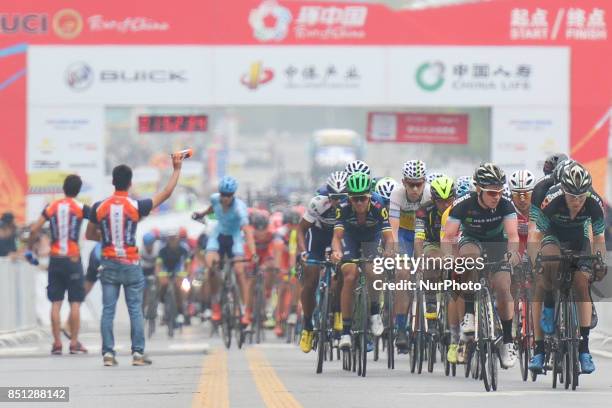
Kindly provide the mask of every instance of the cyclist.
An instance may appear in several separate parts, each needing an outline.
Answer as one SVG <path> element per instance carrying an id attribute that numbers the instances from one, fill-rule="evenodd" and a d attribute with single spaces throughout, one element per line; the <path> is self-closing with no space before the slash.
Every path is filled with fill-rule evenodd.
<path id="1" fill-rule="evenodd" d="M 165 245 L 159 251 L 156 266 L 156 273 L 158 278 L 160 293 L 159 298 L 165 301 L 165 297 L 168 285 L 172 283 L 175 287 L 175 300 L 177 308 L 176 322 L 165 321 L 169 325 L 174 323 L 179 324 L 184 323 L 183 299 L 181 285 L 184 278 L 187 277 L 190 262 L 190 252 L 181 242 L 179 230 L 173 229 L 167 232 L 167 237 Z"/>
<path id="2" fill-rule="evenodd" d="M 483 163 L 476 170 L 473 177 L 477 190 L 455 201 L 446 224 L 445 235 L 442 241 L 445 255 L 453 255 L 452 244 L 461 227 L 462 236 L 458 244 L 458 255 L 463 258 L 479 258 L 486 251 L 489 262 L 501 261 L 507 249 L 511 254 L 510 264 L 517 265 L 521 261 L 518 252 L 519 241 L 516 212 L 510 200 L 503 197 L 503 187 L 507 178 L 499 167 L 491 163 Z M 512 336 L 512 325 L 514 309 L 511 291 L 511 276 L 508 270 L 502 268 L 494 273 L 492 281 L 496 297 L 497 309 L 502 323 L 503 343 L 500 349 L 501 364 L 505 369 L 514 366 L 517 358 L 517 351 Z M 475 331 L 474 292 L 462 292 L 465 303 L 465 313 L 461 327 L 461 331 L 464 336 Z M 475 280 L 473 270 L 462 274 L 462 281 Z"/>
<path id="3" fill-rule="evenodd" d="M 280 272 L 278 276 L 278 301 L 276 313 L 276 320 L 275 333 L 279 338 L 284 335 L 283 323 L 294 324 L 297 322 L 297 303 L 299 296 L 299 290 L 296 277 L 296 263 L 298 251 L 298 225 L 302 216 L 295 207 L 285 212 L 283 219 L 283 226 L 276 231 L 274 241 L 275 265 L 279 268 Z"/>
<path id="4" fill-rule="evenodd" d="M 442 258 L 443 254 L 440 247 L 440 240 L 441 218 L 443 213 L 452 203 L 455 197 L 455 191 L 453 179 L 447 176 L 440 176 L 432 181 L 430 185 L 430 193 L 432 200 L 426 202 L 417 210 L 416 215 L 415 246 L 415 257 L 419 257 L 423 254 L 425 258 Z M 433 320 L 437 319 L 437 305 L 435 292 L 426 292 L 426 304 L 425 317 L 429 320 Z M 429 270 L 424 273 L 424 280 L 432 282 L 440 279 L 439 272 L 441 271 Z M 400 332 L 397 337 L 405 336 L 405 332 Z"/>
<path id="5" fill-rule="evenodd" d="M 430 200 L 430 189 L 426 182 L 426 164 L 420 160 L 409 160 L 403 164 L 403 173 L 402 185 L 398 185 L 391 193 L 389 211 L 389 220 L 392 230 L 394 241 L 398 243 L 400 251 L 409 256 L 413 255 L 416 218 L 415 213 L 422 204 Z M 395 321 L 398 335 L 406 329 L 408 308 L 411 301 L 409 294 L 405 291 L 397 291 L 395 299 Z M 399 268 L 396 272 L 396 281 L 401 282 L 410 279 L 409 270 Z M 404 342 L 405 337 L 396 338 L 396 345 L 400 352 L 406 352 L 408 344 Z"/>
<path id="6" fill-rule="evenodd" d="M 312 198 L 298 226 L 298 252 L 302 254 L 302 259 L 320 261 L 325 260 L 325 250 L 331 245 L 337 210 L 347 198 L 346 187 L 347 173 L 342 171 L 332 172 L 327 181 L 327 195 L 318 195 Z M 304 325 L 300 341 L 300 348 L 306 354 L 312 349 L 313 335 L 313 327 L 312 316 L 316 302 L 315 298 L 319 277 L 320 266 L 314 264 L 306 264 L 302 281 L 301 299 L 303 311 L 303 319 Z M 342 331 L 342 317 L 339 311 L 334 314 L 334 329 Z"/>
<path id="7" fill-rule="evenodd" d="M 140 254 L 141 264 L 145 278 L 145 289 L 143 297 L 143 308 L 147 305 L 150 289 L 150 285 L 156 285 L 155 274 L 156 265 L 159 252 L 159 246 L 157 243 L 157 238 L 154 233 L 148 232 L 143 235 L 142 240 L 143 244 L 139 252 Z"/>
<path id="8" fill-rule="evenodd" d="M 341 308 L 343 320 L 343 327 L 339 345 L 343 349 L 351 348 L 351 335 L 354 289 L 358 279 L 356 264 L 350 261 L 364 256 L 368 257 L 376 254 L 382 237 L 386 256 L 392 256 L 393 250 L 393 237 L 387 211 L 382 202 L 377 198 L 370 196 L 370 177 L 364 172 L 355 172 L 347 178 L 347 188 L 349 196 L 349 204 L 337 209 L 336 221 L 332 243 L 332 259 L 337 262 L 342 260 L 346 261 L 340 269 L 343 275 L 343 285 L 341 293 Z M 370 308 L 370 329 L 375 336 L 380 336 L 384 329 L 377 294 L 373 293 L 371 283 L 373 278 L 372 265 L 367 263 L 365 271 L 368 277 L 368 287 L 372 294 Z"/>
<path id="9" fill-rule="evenodd" d="M 532 192 L 535 185 L 535 176 L 528 170 L 521 170 L 513 173 L 510 178 L 509 185 L 511 192 L 512 201 L 517 211 L 517 217 L 519 240 L 520 240 L 519 251 L 521 255 L 525 254 L 528 236 L 529 222 L 529 217 L 531 204 Z"/>
<path id="10" fill-rule="evenodd" d="M 213 194 L 210 198 L 211 205 L 203 212 L 194 212 L 193 219 L 199 219 L 213 213 L 218 221 L 207 242 L 205 261 L 205 268 L 210 271 L 212 306 L 212 322 L 219 322 L 221 318 L 220 293 L 219 281 L 215 275 L 215 270 L 222 257 L 226 255 L 228 259 L 243 258 L 244 252 L 242 232 L 245 234 L 247 243 L 252 253 L 256 253 L 252 230 L 248 229 L 248 220 L 247 207 L 243 201 L 235 197 L 238 186 L 237 180 L 230 176 L 224 176 L 220 181 L 218 187 L 218 193 Z M 250 304 L 250 294 L 247 289 L 247 279 L 245 275 L 243 263 L 237 262 L 234 266 L 242 293 L 243 304 Z M 247 327 L 251 321 L 250 311 L 246 310 L 241 323 Z M 256 254 L 254 258 L 256 262 Z"/>
<path id="11" fill-rule="evenodd" d="M 400 185 L 393 178 L 389 177 L 383 177 L 377 181 L 375 185 L 374 192 L 382 198 L 386 208 L 389 209 L 390 203 L 391 195 L 394 189 Z"/>
<path id="12" fill-rule="evenodd" d="M 578 270 L 574 275 L 573 285 L 577 300 L 580 329 L 579 357 L 582 373 L 589 374 L 596 370 L 589 349 L 589 339 L 592 309 L 589 292 L 591 272 L 598 281 L 604 277 L 608 269 L 605 263 L 605 209 L 602 199 L 592 188 L 592 179 L 588 171 L 580 163 L 573 163 L 563 171 L 559 183 L 551 188 L 542 203 L 540 215 L 537 220 L 537 229 L 534 233 L 534 239 L 541 242 L 541 253 L 545 256 L 559 256 L 563 247 L 583 254 L 591 252 L 591 243 L 585 227 L 589 221 L 592 227 L 592 253 L 601 252 L 605 264 L 601 265 L 585 261 L 578 264 Z M 542 331 L 548 334 L 554 333 L 554 300 L 548 295 L 544 295 L 544 308 L 541 321 L 534 318 L 534 331 L 536 335 L 536 346 L 533 357 L 529 365 L 529 369 L 537 373 L 542 371 L 544 360 L 544 343 L 541 335 Z M 541 298 L 545 291 L 550 292 L 559 268 L 559 262 L 545 262 L 536 282 L 536 297 Z"/>

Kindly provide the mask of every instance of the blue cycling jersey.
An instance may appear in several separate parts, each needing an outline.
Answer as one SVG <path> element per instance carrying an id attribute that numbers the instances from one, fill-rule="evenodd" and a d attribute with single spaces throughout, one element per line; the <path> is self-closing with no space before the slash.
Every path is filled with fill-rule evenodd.
<path id="1" fill-rule="evenodd" d="M 230 207 L 225 212 L 222 206 L 219 193 L 214 193 L 210 199 L 212 208 L 218 221 L 216 228 L 217 233 L 224 235 L 234 235 L 238 234 L 243 226 L 248 225 L 248 213 L 246 204 L 241 200 L 235 197 Z"/>

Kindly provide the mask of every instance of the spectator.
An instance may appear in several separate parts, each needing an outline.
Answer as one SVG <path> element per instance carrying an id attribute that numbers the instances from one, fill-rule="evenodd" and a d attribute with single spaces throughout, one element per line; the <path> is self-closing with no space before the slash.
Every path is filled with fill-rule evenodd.
<path id="1" fill-rule="evenodd" d="M 10 224 L 8 224 L 2 220 L 0 220 L 0 257 L 9 257 L 14 260 L 17 254 L 16 235 L 15 231 Z"/>
<path id="2" fill-rule="evenodd" d="M 102 254 L 100 280 L 102 285 L 103 305 L 101 324 L 103 365 L 108 367 L 117 365 L 114 346 L 113 323 L 117 301 L 121 286 L 123 286 L 130 319 L 132 348 L 132 365 L 143 366 L 152 363 L 144 354 L 145 342 L 142 306 L 145 278 L 140 262 L 136 238 L 136 227 L 138 222 L 170 197 L 178 182 L 182 161 L 182 156 L 173 156 L 173 172 L 164 190 L 156 194 L 152 199 L 134 200 L 127 196 L 132 183 L 132 169 L 126 165 L 115 166 L 112 173 L 112 182 L 115 188 L 114 195 L 94 205 L 86 233 L 87 239 L 102 241 Z M 132 227 L 125 233 L 116 235 L 115 231 L 123 230 L 123 226 L 129 223 Z"/>

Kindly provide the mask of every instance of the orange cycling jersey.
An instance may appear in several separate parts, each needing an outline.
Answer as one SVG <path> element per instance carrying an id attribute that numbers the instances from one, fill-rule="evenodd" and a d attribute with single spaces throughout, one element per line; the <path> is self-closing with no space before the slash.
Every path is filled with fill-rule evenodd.
<path id="1" fill-rule="evenodd" d="M 79 241 L 80 227 L 84 218 L 89 218 L 90 214 L 90 207 L 81 203 L 70 197 L 66 197 L 55 201 L 46 206 L 41 215 L 50 222 L 51 240 L 51 256 L 80 257 Z"/>
<path id="2" fill-rule="evenodd" d="M 121 191 L 116 191 L 114 195 L 101 202 L 94 204 L 90 220 L 99 225 L 102 233 L 102 254 L 104 258 L 116 260 L 121 262 L 138 263 L 139 259 L 138 250 L 136 243 L 136 233 L 137 223 L 151 212 L 153 203 L 151 199 L 135 200 L 128 197 L 127 192 Z"/>

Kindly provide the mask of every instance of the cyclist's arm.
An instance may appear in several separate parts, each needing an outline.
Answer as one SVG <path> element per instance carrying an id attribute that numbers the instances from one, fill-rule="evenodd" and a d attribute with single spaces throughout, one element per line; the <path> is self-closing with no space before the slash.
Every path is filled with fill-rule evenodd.
<path id="1" fill-rule="evenodd" d="M 518 254 L 520 240 L 518 232 L 518 221 L 516 215 L 512 216 L 508 216 L 504 219 L 503 223 L 505 231 L 507 236 L 508 242 L 507 250 L 511 253 L 516 265 L 520 261 L 520 257 Z"/>
<path id="2" fill-rule="evenodd" d="M 197 216 L 200 218 L 202 218 L 213 213 L 214 211 L 214 210 L 211 204 L 204 212 L 196 212 Z"/>
<path id="3" fill-rule="evenodd" d="M 152 199 L 152 209 L 156 208 L 170 197 L 174 190 L 177 184 L 179 178 L 183 160 L 182 156 L 178 156 L 172 155 L 173 167 L 173 172 L 165 188 L 161 191 L 154 195 Z"/>
<path id="4" fill-rule="evenodd" d="M 241 227 L 241 228 L 245 235 L 247 245 L 251 254 L 256 254 L 255 242 L 254 238 L 253 229 L 248 226 L 250 225 L 246 224 Z"/>
<path id="5" fill-rule="evenodd" d="M 394 243 L 393 234 L 391 230 L 384 230 L 382 233 L 382 237 L 383 239 L 385 252 L 387 256 L 394 253 L 394 247 L 393 249 Z"/>
<path id="6" fill-rule="evenodd" d="M 306 250 L 305 241 L 305 232 L 314 224 L 305 220 L 303 217 L 298 225 L 297 231 L 298 251 L 300 253 L 304 252 Z"/>
<path id="7" fill-rule="evenodd" d="M 400 222 L 399 218 L 394 217 L 390 215 L 389 222 L 391 226 L 393 237 L 394 242 L 399 242 L 398 234 L 400 223 Z"/>
<path id="8" fill-rule="evenodd" d="M 332 242 L 332 249 L 335 254 L 341 258 L 343 251 L 342 244 L 342 240 L 344 236 L 344 229 L 340 228 L 335 228 L 334 230 Z"/>
<path id="9" fill-rule="evenodd" d="M 87 240 L 97 241 L 101 241 L 102 237 L 101 238 L 101 233 L 99 229 L 96 224 L 90 221 L 87 226 L 85 235 Z"/>

